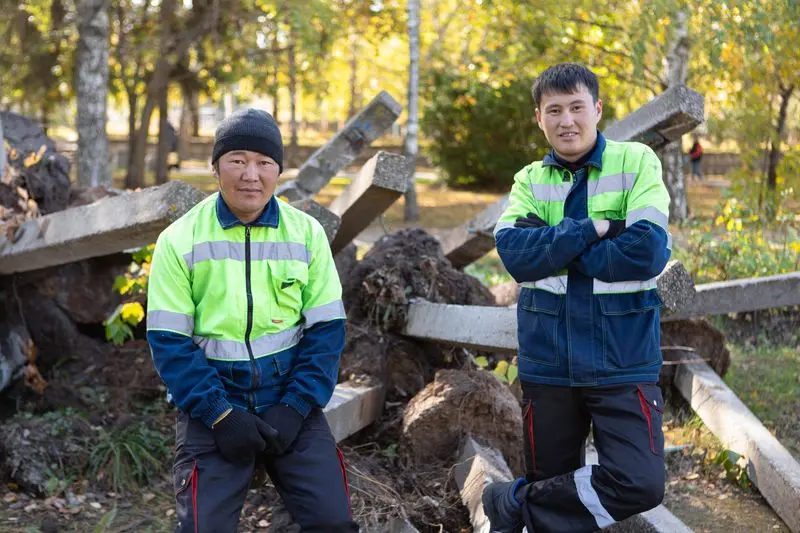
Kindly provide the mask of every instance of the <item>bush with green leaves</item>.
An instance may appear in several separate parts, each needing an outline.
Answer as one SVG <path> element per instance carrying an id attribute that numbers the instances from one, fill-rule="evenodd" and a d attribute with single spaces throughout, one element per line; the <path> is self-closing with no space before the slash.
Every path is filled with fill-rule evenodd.
<path id="1" fill-rule="evenodd" d="M 488 64 L 472 65 L 459 71 L 435 71 L 430 74 L 426 107 L 421 122 L 422 131 L 430 143 L 427 150 L 434 163 L 444 171 L 446 182 L 449 187 L 494 190 L 508 190 L 512 184 L 514 174 L 527 164 L 542 157 L 547 152 L 547 141 L 535 122 L 530 79 L 517 77 L 510 73 L 489 72 Z"/>
<path id="2" fill-rule="evenodd" d="M 113 288 L 126 298 L 104 322 L 106 339 L 118 345 L 133 337 L 133 329 L 146 317 L 143 302 L 145 301 L 154 245 L 149 245 L 134 252 L 132 256 L 133 261 L 125 274 L 116 278 Z"/>
<path id="3" fill-rule="evenodd" d="M 732 198 L 722 205 L 713 221 L 691 222 L 687 235 L 688 244 L 675 248 L 675 258 L 680 259 L 697 283 L 766 276 L 792 272 L 800 270 L 800 233 L 797 215 L 777 210 L 775 222 L 766 223 L 763 217 L 745 203 Z"/>

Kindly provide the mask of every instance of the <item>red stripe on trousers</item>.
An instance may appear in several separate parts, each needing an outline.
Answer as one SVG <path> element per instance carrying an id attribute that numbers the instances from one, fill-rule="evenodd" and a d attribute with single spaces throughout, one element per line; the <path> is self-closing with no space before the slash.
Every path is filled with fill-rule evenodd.
<path id="1" fill-rule="evenodd" d="M 337 446 L 336 450 L 340 465 L 340 469 L 342 473 L 344 486 L 348 504 L 348 510 L 352 518 L 352 512 L 350 498 L 349 486 L 345 463 L 343 454 Z"/>
<path id="2" fill-rule="evenodd" d="M 529 441 L 533 473 L 535 474 L 536 469 L 535 446 L 533 424 L 532 401 L 529 401 L 528 406 L 526 410 L 526 418 L 527 430 Z"/>
<path id="3" fill-rule="evenodd" d="M 652 424 L 652 418 L 648 402 L 644 395 L 642 391 L 637 386 L 637 392 L 640 403 L 641 409 L 646 419 L 648 428 L 648 432 L 650 447 L 652 453 L 656 454 L 655 446 L 653 441 Z"/>
<path id="4" fill-rule="evenodd" d="M 193 516 L 195 529 L 195 533 L 199 533 L 198 515 L 197 504 L 197 494 L 199 479 L 197 465 L 195 462 L 192 472 L 191 477 L 192 499 Z"/>

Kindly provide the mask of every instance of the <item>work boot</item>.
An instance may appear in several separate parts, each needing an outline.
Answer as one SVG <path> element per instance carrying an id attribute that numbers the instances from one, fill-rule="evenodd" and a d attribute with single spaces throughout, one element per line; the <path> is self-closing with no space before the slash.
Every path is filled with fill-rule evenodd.
<path id="1" fill-rule="evenodd" d="M 490 533 L 520 533 L 524 527 L 520 502 L 515 498 L 515 493 L 520 486 L 524 485 L 525 480 L 521 478 L 515 481 L 494 483 L 487 485 L 482 494 L 482 500 L 484 511 L 490 522 Z"/>

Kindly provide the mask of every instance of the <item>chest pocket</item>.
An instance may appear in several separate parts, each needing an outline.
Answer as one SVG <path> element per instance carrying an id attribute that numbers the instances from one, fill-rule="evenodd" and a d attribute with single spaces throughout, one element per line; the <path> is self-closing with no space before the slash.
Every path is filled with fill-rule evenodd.
<path id="1" fill-rule="evenodd" d="M 592 219 L 610 219 L 621 220 L 626 218 L 627 197 L 636 175 L 622 173 L 614 175 L 600 177 L 598 180 L 590 180 L 587 185 L 588 191 L 588 204 L 589 214 Z"/>
<path id="2" fill-rule="evenodd" d="M 272 294 L 272 319 L 290 320 L 295 323 L 299 318 L 302 311 L 303 301 L 302 296 L 303 290 L 308 282 L 308 268 L 306 264 L 296 261 L 268 262 L 269 274 L 269 288 Z"/>

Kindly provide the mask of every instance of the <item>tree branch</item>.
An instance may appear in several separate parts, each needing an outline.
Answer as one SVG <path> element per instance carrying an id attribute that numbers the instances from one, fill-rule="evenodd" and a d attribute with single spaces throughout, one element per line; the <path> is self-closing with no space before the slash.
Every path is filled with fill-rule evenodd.
<path id="1" fill-rule="evenodd" d="M 568 36 L 568 38 L 579 44 L 587 46 L 606 54 L 621 57 L 633 62 L 634 58 L 631 54 L 617 50 L 610 50 L 600 45 L 583 40 L 573 36 Z M 648 81 L 651 83 L 656 82 L 660 87 L 665 87 L 666 85 L 659 75 L 644 65 L 642 65 L 643 71 L 653 77 Z"/>
<path id="2" fill-rule="evenodd" d="M 598 23 L 600 22 L 588 21 L 570 17 L 563 17 L 559 20 L 566 22 L 571 22 L 583 24 L 613 31 L 627 32 L 627 29 L 617 25 Z"/>

